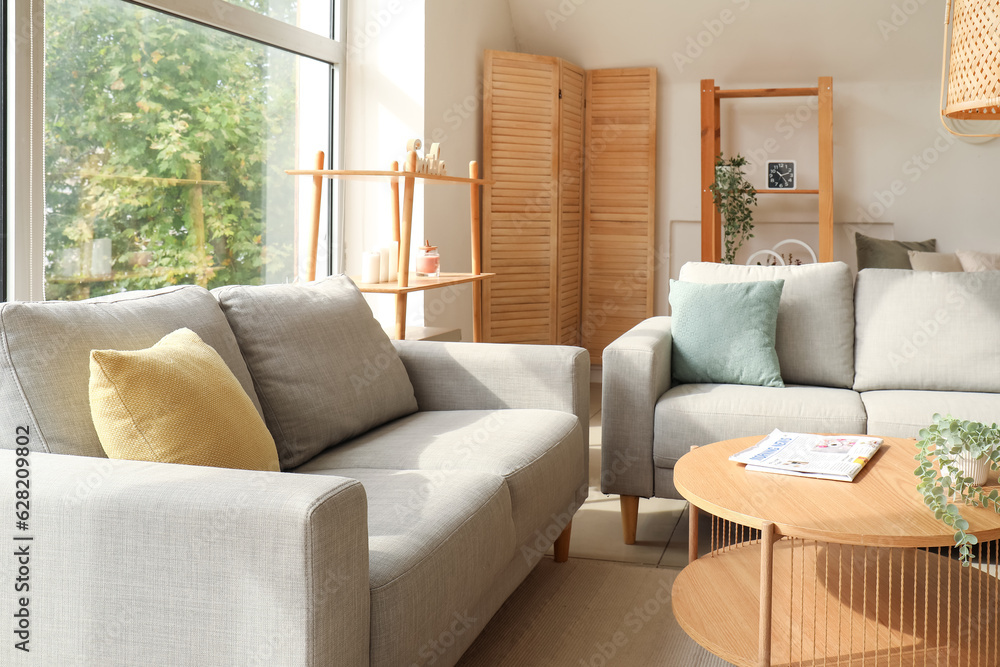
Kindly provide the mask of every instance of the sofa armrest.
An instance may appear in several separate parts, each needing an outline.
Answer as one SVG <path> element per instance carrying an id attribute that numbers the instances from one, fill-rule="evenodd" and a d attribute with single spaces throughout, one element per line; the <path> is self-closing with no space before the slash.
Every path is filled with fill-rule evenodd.
<path id="1" fill-rule="evenodd" d="M 12 543 L 28 548 L 29 589 L 19 593 L 30 600 L 30 648 L 31 664 L 68 665 L 168 665 L 276 664 L 314 667 L 369 663 L 369 571 L 366 496 L 360 482 L 346 478 L 113 460 L 32 452 L 28 457 L 30 512 L 27 529 L 16 534 L 34 539 Z M 0 499 L 0 515 L 13 522 L 16 461 L 15 452 L 0 449 L 0 488 L 7 489 Z M 0 652 L 21 655 L 9 642 Z M 0 568 L 4 572 L 13 559 L 7 557 Z"/>
<path id="2" fill-rule="evenodd" d="M 602 392 L 602 489 L 604 493 L 649 497 L 654 493 L 653 454 L 654 412 L 656 401 L 670 387 L 672 342 L 669 316 L 648 318 L 617 339 L 603 351 Z"/>
<path id="3" fill-rule="evenodd" d="M 587 351 L 579 347 L 421 341 L 393 341 L 413 385 L 419 409 L 424 411 L 443 410 L 529 408 L 557 410 L 576 414 L 581 422 L 585 443 L 589 445 L 590 363 Z"/>

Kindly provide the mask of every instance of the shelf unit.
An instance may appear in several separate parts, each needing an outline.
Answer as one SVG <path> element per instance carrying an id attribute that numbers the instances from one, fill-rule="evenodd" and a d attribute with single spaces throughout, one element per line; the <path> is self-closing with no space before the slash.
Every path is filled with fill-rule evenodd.
<path id="1" fill-rule="evenodd" d="M 793 194 L 818 196 L 819 249 L 817 254 L 820 262 L 833 261 L 833 154 L 832 77 L 819 77 L 817 87 L 743 89 L 721 90 L 712 79 L 701 80 L 701 137 L 702 261 L 717 262 L 721 261 L 721 215 L 714 205 L 711 187 L 715 180 L 715 162 L 721 151 L 720 101 L 724 99 L 791 97 L 818 97 L 819 188 L 786 190 L 758 189 L 757 194 Z"/>
<path id="2" fill-rule="evenodd" d="M 309 280 L 314 280 L 315 276 L 322 184 L 323 179 L 341 179 L 387 181 L 390 186 L 392 201 L 392 220 L 393 240 L 399 243 L 397 278 L 395 283 L 362 283 L 359 277 L 351 277 L 362 293 L 394 294 L 396 307 L 394 337 L 400 340 L 405 339 L 407 298 L 409 293 L 471 283 L 473 287 L 474 314 L 473 318 L 473 341 L 482 342 L 482 301 L 481 282 L 496 274 L 482 272 L 480 249 L 480 186 L 492 184 L 491 180 L 478 178 L 478 164 L 474 161 L 469 163 L 469 178 L 416 173 L 417 151 L 409 151 L 402 171 L 397 162 L 393 162 L 390 170 L 323 170 L 323 152 L 317 154 L 317 169 L 286 169 L 286 174 L 297 176 L 312 176 L 315 190 L 312 218 L 310 270 Z M 409 261 L 413 203 L 415 183 L 418 179 L 428 183 L 447 184 L 464 184 L 470 186 L 470 212 L 472 236 L 471 250 L 472 273 L 443 273 L 437 278 L 419 277 L 409 272 Z M 400 200 L 400 180 L 403 184 L 402 202 Z"/>

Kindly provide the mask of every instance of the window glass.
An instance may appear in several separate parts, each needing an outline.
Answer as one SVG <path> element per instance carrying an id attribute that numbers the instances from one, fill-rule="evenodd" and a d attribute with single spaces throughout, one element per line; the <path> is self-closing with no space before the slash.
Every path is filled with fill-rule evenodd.
<path id="1" fill-rule="evenodd" d="M 314 162 L 310 155 L 329 146 L 331 66 L 119 0 L 48 0 L 46 4 L 46 233 L 46 299 L 79 299 L 108 293 L 186 283 L 207 286 L 285 282 L 297 279 L 306 263 L 309 179 L 287 176 L 283 170 Z M 246 0 L 245 5 L 294 8 L 295 2 L 265 3 Z M 325 267 L 327 240 L 321 237 L 319 266 Z"/>
<path id="2" fill-rule="evenodd" d="M 333 3 L 329 0 L 228 0 L 229 4 L 245 8 L 298 27 L 331 39 L 333 30 L 332 13 Z"/>

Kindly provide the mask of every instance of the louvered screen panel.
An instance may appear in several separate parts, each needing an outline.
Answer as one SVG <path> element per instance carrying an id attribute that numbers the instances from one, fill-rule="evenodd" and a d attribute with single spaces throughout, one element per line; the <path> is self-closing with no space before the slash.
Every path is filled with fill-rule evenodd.
<path id="1" fill-rule="evenodd" d="M 560 64 L 559 185 L 558 258 L 559 274 L 558 296 L 559 314 L 557 335 L 559 344 L 580 345 L 580 298 L 581 294 L 584 140 L 584 109 L 585 73 L 583 69 L 561 60 Z"/>
<path id="2" fill-rule="evenodd" d="M 600 363 L 603 349 L 628 329 L 653 314 L 653 250 L 655 187 L 656 109 L 656 68 L 589 70 L 586 75 L 586 167 L 584 197 L 584 267 L 582 305 L 581 344 L 589 350 L 593 363 Z"/>
<path id="3" fill-rule="evenodd" d="M 484 95 L 484 175 L 496 182 L 484 188 L 483 221 L 483 269 L 498 274 L 484 283 L 483 328 L 485 340 L 492 342 L 536 343 L 556 343 L 557 302 L 556 298 L 557 270 L 556 240 L 558 145 L 558 61 L 554 58 L 488 51 L 485 56 Z"/>

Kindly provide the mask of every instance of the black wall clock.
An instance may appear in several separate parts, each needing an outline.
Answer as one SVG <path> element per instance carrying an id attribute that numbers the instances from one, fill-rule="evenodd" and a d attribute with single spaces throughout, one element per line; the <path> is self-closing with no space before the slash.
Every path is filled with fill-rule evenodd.
<path id="1" fill-rule="evenodd" d="M 776 160 L 767 162 L 767 187 L 770 189 L 796 189 L 796 162 L 793 160 Z"/>

